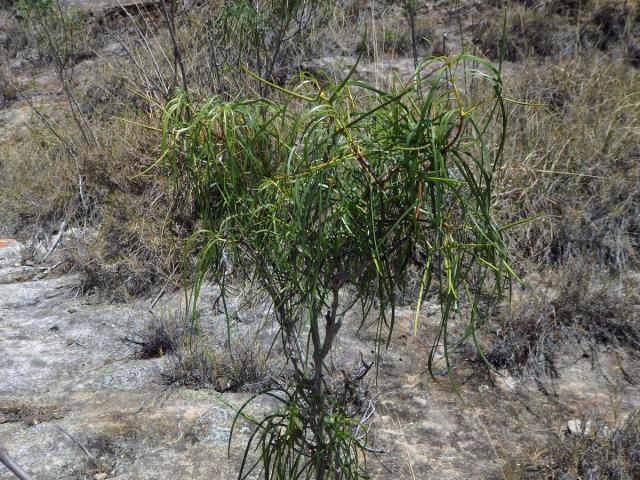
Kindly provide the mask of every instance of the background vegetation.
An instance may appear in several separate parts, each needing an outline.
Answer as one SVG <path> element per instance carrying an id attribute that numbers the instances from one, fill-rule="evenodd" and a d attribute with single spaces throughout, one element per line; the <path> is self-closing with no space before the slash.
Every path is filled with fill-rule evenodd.
<path id="1" fill-rule="evenodd" d="M 392 311 L 385 309 L 404 299 L 438 298 L 444 308 L 440 331 L 477 344 L 493 365 L 519 376 L 534 375 L 545 385 L 558 375 L 554 358 L 565 347 L 592 353 L 605 344 L 635 354 L 640 346 L 636 272 L 640 238 L 639 63 L 640 5 L 634 0 L 491 1 L 482 15 L 463 15 L 467 3 L 458 1 L 456 21 L 443 27 L 431 14 L 434 2 L 324 2 L 172 1 L 110 11 L 97 20 L 55 1 L 22 1 L 4 6 L 0 106 L 26 109 L 34 117 L 27 130 L 4 137 L 0 150 L 0 233 L 38 242 L 71 227 L 86 228 L 95 235 L 66 249 L 68 267 L 86 272 L 86 290 L 121 302 L 185 284 L 195 271 L 198 281 L 244 282 L 255 277 L 271 298 L 283 334 L 307 334 L 306 320 L 322 328 L 332 295 L 382 312 L 382 324 L 392 324 Z M 340 435 L 357 429 L 341 405 L 324 418 L 335 423 L 315 426 L 312 414 L 299 410 L 322 368 L 301 366 L 308 357 L 291 344 L 300 368 L 296 382 L 282 384 L 277 397 L 286 414 L 269 418 L 256 442 L 317 451 L 306 432 L 320 438 L 334 431 L 332 447 L 343 461 L 360 459 L 365 439 Z M 238 388 L 268 376 L 253 355 L 209 355 L 209 346 L 181 332 L 168 382 Z M 505 56 L 497 96 L 526 103 L 508 103 L 509 128 L 501 152 L 502 122 L 488 121 L 488 104 L 466 107 L 496 93 L 471 72 L 485 56 L 499 64 L 504 6 L 506 10 Z M 511 252 L 511 268 L 525 282 L 515 290 L 513 308 L 502 307 L 491 288 L 467 293 L 466 288 L 485 284 L 479 264 L 510 274 L 501 262 Z M 550 448 L 548 469 L 586 476 L 587 467 L 574 465 L 563 449 Z M 443 68 L 433 90 L 430 77 L 424 57 L 450 54 L 461 70 Z M 201 156 L 215 160 L 236 151 L 234 170 L 202 171 Z M 292 456 L 283 464 L 262 456 L 274 472 L 305 470 Z M 51 68 L 53 80 L 29 78 L 31 68 Z M 633 458 L 622 442 L 610 440 L 617 457 Z M 480 118 L 456 132 L 467 109 Z M 362 211 L 376 211 L 377 239 Z M 625 459 L 617 469 L 623 479 L 634 463 Z M 456 312 L 464 321 L 460 328 L 446 323 Z M 57 91 L 45 102 L 37 95 L 43 88 Z M 341 84 L 359 55 L 361 59 L 348 83 Z M 419 137 L 435 149 L 424 157 Z M 415 64 L 423 65 L 422 75 L 410 81 Z M 635 423 L 630 419 L 623 438 L 631 438 Z M 277 436 L 283 424 L 291 426 L 288 436 Z M 484 251 L 456 247 L 482 243 Z M 478 57 L 455 57 L 463 48 Z M 340 192 L 341 203 L 322 191 Z M 444 239 L 456 248 L 437 249 Z M 503 161 L 491 166 L 488 158 L 501 156 Z M 251 262 L 235 271 L 243 256 Z M 595 451 L 587 439 L 579 448 Z M 161 157 L 164 169 L 150 168 Z M 390 151 L 394 166 L 385 171 Z M 326 325 L 340 322 L 335 312 Z M 292 163 L 292 151 L 304 161 Z"/>

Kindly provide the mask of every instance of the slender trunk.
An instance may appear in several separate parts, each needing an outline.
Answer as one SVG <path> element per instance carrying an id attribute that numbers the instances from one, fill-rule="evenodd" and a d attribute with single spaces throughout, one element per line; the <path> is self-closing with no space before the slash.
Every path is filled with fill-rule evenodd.
<path id="1" fill-rule="evenodd" d="M 412 45 L 412 52 L 414 63 L 414 68 L 417 68 L 418 64 L 417 42 L 415 30 L 415 16 L 416 14 L 414 6 L 411 5 L 409 13 L 409 22 L 410 30 Z"/>
<path id="2" fill-rule="evenodd" d="M 0 463 L 4 464 L 15 476 L 21 480 L 33 480 L 33 478 L 19 465 L 14 461 L 4 449 L 0 445 Z"/>
<path id="3" fill-rule="evenodd" d="M 323 371 L 324 367 L 324 361 L 331 350 L 334 341 L 341 326 L 341 322 L 338 318 L 339 292 L 344 280 L 339 274 L 334 281 L 332 289 L 332 302 L 326 317 L 324 340 L 321 344 L 317 315 L 310 320 L 313 349 L 314 375 L 312 390 L 314 416 L 317 423 L 314 432 L 317 449 L 315 461 L 316 480 L 322 480 L 331 463 L 332 459 L 327 457 L 328 453 L 324 447 L 325 441 L 324 420 L 327 414 L 325 400 Z"/>
<path id="4" fill-rule="evenodd" d="M 313 417 L 315 424 L 313 433 L 315 438 L 316 448 L 314 463 L 316 474 L 316 480 L 322 480 L 326 464 L 324 457 L 324 424 L 325 408 L 323 390 L 323 362 L 324 358 L 322 354 L 323 347 L 320 340 L 320 335 L 317 315 L 311 319 L 310 325 L 313 349 L 314 377 L 312 387 L 312 401 Z"/>

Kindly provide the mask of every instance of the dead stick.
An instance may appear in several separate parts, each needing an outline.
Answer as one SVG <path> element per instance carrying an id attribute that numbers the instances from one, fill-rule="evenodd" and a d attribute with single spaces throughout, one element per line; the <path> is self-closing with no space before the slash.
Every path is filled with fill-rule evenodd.
<path id="1" fill-rule="evenodd" d="M 94 466 L 94 467 L 98 468 L 98 464 L 95 458 L 82 443 L 81 443 L 68 432 L 59 426 L 56 426 L 59 430 L 71 439 L 77 446 L 81 448 L 84 453 Z"/>
<path id="2" fill-rule="evenodd" d="M 33 478 L 9 456 L 5 449 L 0 446 L 0 461 L 18 478 L 22 480 L 33 480 Z"/>
<path id="3" fill-rule="evenodd" d="M 61 224 L 59 228 L 59 234 L 56 239 L 54 243 L 45 256 L 42 260 L 44 263 L 53 252 L 56 248 L 63 236 L 67 225 L 67 219 L 65 219 Z"/>
<path id="4" fill-rule="evenodd" d="M 46 271 L 40 273 L 34 277 L 34 280 L 39 280 L 43 278 L 49 274 L 52 271 L 58 267 L 63 263 L 61 262 L 59 262 L 54 265 L 46 269 Z"/>

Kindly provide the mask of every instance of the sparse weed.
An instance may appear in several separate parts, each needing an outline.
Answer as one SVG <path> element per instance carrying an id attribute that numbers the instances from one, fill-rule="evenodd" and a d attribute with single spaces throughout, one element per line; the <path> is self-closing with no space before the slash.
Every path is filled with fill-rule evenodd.
<path id="1" fill-rule="evenodd" d="M 259 392 L 271 386 L 272 382 L 266 356 L 262 353 L 259 346 L 255 343 L 240 343 L 230 348 L 223 348 L 215 346 L 205 338 L 195 337 L 190 340 L 184 337 L 179 348 L 173 350 L 171 354 L 167 359 L 167 364 L 163 372 L 163 376 L 166 382 L 171 385 L 180 385 L 192 388 L 212 388 L 220 392 Z"/>

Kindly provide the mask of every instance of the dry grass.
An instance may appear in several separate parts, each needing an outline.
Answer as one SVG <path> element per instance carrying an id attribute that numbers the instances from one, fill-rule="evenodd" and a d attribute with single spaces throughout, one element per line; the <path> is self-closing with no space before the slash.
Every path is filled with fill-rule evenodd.
<path id="1" fill-rule="evenodd" d="M 179 242 L 180 237 L 171 226 L 172 221 L 168 214 L 166 201 L 162 201 L 163 191 L 158 189 L 139 195 L 128 192 L 114 192 L 105 198 L 100 208 L 101 222 L 97 238 L 81 245 L 72 254 L 78 268 L 86 274 L 84 288 L 86 292 L 103 292 L 116 301 L 123 301 L 148 294 L 160 283 L 178 283 L 177 275 L 183 263 L 182 248 Z"/>
<path id="2" fill-rule="evenodd" d="M 34 426 L 44 422 L 62 418 L 61 409 L 53 406 L 37 406 L 32 404 L 11 402 L 0 407 L 0 424 L 5 423 L 20 422 L 28 426 Z"/>
<path id="3" fill-rule="evenodd" d="M 256 392 L 266 389 L 272 382 L 266 357 L 256 343 L 239 341 L 232 349 L 214 346 L 211 341 L 204 337 L 196 337 L 183 341 L 182 345 L 169 356 L 163 375 L 167 384 L 185 386 L 191 388 L 211 388 L 220 392 L 235 391 Z"/>
<path id="4" fill-rule="evenodd" d="M 369 20 L 361 26 L 361 39 L 357 46 L 355 53 L 362 53 L 366 59 L 375 60 L 375 54 L 384 57 L 396 58 L 400 57 L 411 56 L 412 42 L 409 27 L 405 18 L 399 17 L 395 17 L 388 19 L 379 19 L 375 22 Z M 425 56 L 432 53 L 432 43 L 437 41 L 433 19 L 429 17 L 423 17 L 416 21 L 416 38 L 419 57 Z"/>
<path id="5" fill-rule="evenodd" d="M 613 431 L 603 422 L 596 419 L 585 420 L 581 423 L 586 426 L 590 421 L 590 428 L 581 433 L 571 435 L 567 433 L 554 441 L 541 453 L 542 458 L 533 462 L 513 473 L 509 478 L 526 480 L 543 479 L 597 479 L 628 480 L 640 478 L 640 411 L 630 414 L 625 422 Z"/>
<path id="6" fill-rule="evenodd" d="M 620 62 L 602 58 L 598 60 L 579 58 L 540 66 L 530 65 L 512 75 L 510 96 L 545 106 L 514 106 L 511 113 L 511 131 L 506 146 L 505 163 L 500 181 L 503 191 L 499 209 L 507 223 L 542 214 L 540 218 L 512 231 L 511 241 L 512 251 L 524 261 L 544 265 L 557 265 L 576 257 L 582 257 L 609 269 L 620 270 L 637 265 L 640 248 L 640 167 L 638 146 L 640 142 L 640 119 L 636 113 L 640 107 L 640 100 L 636 94 L 640 89 L 640 73 Z"/>
<path id="7" fill-rule="evenodd" d="M 510 61 L 521 61 L 526 58 L 533 56 L 547 57 L 575 51 L 575 41 L 565 30 L 560 19 L 555 15 L 551 15 L 539 10 L 533 10 L 522 7 L 509 8 L 507 15 L 507 27 L 505 43 L 505 60 Z M 502 35 L 502 21 L 499 15 L 487 17 L 476 25 L 475 30 L 474 42 L 483 53 L 494 60 L 499 58 Z"/>
<path id="8" fill-rule="evenodd" d="M 75 263 L 76 269 L 86 272 L 85 291 L 104 291 L 114 300 L 121 301 L 150 292 L 156 284 L 170 280 L 183 260 L 175 239 L 184 235 L 185 227 L 179 222 L 171 222 L 171 188 L 157 176 L 138 176 L 153 159 L 152 137 L 146 131 L 109 120 L 109 129 L 99 122 L 95 128 L 100 146 L 80 149 L 76 155 L 72 154 L 47 129 L 37 128 L 32 135 L 32 140 L 15 145 L 6 144 L 1 147 L 3 160 L 0 164 L 0 215 L 3 219 L 1 234 L 26 238 L 36 235 L 52 235 L 66 218 L 68 227 L 100 225 L 96 235 L 67 246 L 66 256 Z"/>
<path id="9" fill-rule="evenodd" d="M 617 58 L 623 55 L 622 41 L 626 34 L 632 38 L 640 35 L 638 25 L 640 18 L 640 3 L 636 0 L 620 0 L 590 1 L 586 0 L 534 1 L 525 0 L 518 3 L 499 1 L 493 4 L 507 7 L 507 26 L 505 48 L 505 58 L 510 61 L 522 61 L 531 57 L 570 57 L 581 51 L 612 51 Z M 502 16 L 494 12 L 476 25 L 474 43 L 491 58 L 498 59 L 502 33 Z"/>
<path id="10" fill-rule="evenodd" d="M 559 375 L 556 365 L 556 358 L 564 344 L 571 344 L 575 350 L 582 351 L 585 357 L 593 357 L 593 362 L 597 361 L 597 345 L 604 345 L 628 349 L 635 352 L 640 352 L 640 329 L 637 324 L 640 319 L 640 298 L 637 293 L 638 284 L 631 279 L 614 281 L 591 266 L 574 264 L 545 272 L 537 284 L 529 284 L 514 303 L 496 337 L 494 344 L 487 357 L 494 366 L 508 369 L 519 374 L 531 373 L 539 377 L 555 377 Z"/>

